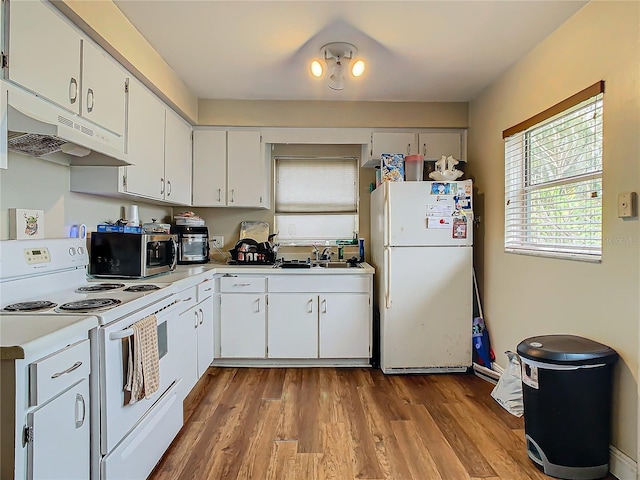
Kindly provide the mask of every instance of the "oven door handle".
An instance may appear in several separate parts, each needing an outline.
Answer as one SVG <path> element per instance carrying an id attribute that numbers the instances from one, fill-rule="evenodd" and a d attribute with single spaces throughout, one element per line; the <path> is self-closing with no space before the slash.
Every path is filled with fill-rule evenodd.
<path id="1" fill-rule="evenodd" d="M 129 329 L 125 329 L 114 332 L 109 333 L 109 339 L 112 340 L 120 340 L 134 335 L 134 332 L 132 328 L 127 328 Z"/>

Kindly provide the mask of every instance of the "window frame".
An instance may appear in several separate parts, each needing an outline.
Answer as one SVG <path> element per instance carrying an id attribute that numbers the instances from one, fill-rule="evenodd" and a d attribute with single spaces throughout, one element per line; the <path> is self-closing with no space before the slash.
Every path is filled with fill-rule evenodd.
<path id="1" fill-rule="evenodd" d="M 505 193 L 504 244 L 505 253 L 550 257 L 591 262 L 602 262 L 602 238 L 603 220 L 602 216 L 603 148 L 602 135 L 594 135 L 596 158 L 595 170 L 588 170 L 584 172 L 569 172 L 562 176 L 534 182 L 531 162 L 533 161 L 531 137 L 536 131 L 593 104 L 597 117 L 594 126 L 601 129 L 603 125 L 604 81 L 600 81 L 550 108 L 504 131 Z M 599 218 L 599 223 L 588 220 L 596 227 L 589 232 L 594 236 L 587 239 L 582 243 L 544 242 L 545 236 L 539 232 L 544 223 L 531 220 L 540 208 L 534 197 L 541 192 L 548 192 L 559 188 L 574 189 L 573 198 L 589 196 L 598 199 L 594 205 L 585 205 L 586 209 L 582 216 L 575 214 L 577 220 L 595 216 Z M 554 193 L 552 201 L 562 200 L 567 193 Z M 564 228 L 561 233 L 569 233 L 570 229 Z M 560 220 L 556 218 L 554 225 L 560 225 Z M 562 212 L 562 208 L 558 208 L 555 212 Z M 585 187 L 586 191 L 575 190 Z M 585 162 L 585 167 L 589 167 L 589 162 Z M 543 195 L 537 195 L 538 201 Z M 569 196 L 569 205 L 573 201 Z"/>

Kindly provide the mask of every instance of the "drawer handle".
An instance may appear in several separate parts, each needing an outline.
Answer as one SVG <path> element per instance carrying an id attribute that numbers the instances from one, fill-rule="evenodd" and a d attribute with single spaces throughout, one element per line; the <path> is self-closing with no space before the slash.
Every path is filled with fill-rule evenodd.
<path id="1" fill-rule="evenodd" d="M 207 292 L 212 290 L 212 288 L 210 287 L 204 290 Z"/>
<path id="2" fill-rule="evenodd" d="M 82 408 L 82 416 L 80 420 L 76 420 L 75 425 L 77 430 L 80 426 L 81 428 L 84 423 L 86 415 L 86 406 L 84 398 L 81 394 L 77 394 L 76 397 L 76 405 L 80 404 Z M 77 419 L 77 414 L 76 417 Z"/>
<path id="3" fill-rule="evenodd" d="M 191 296 L 183 300 L 185 302 L 192 300 L 192 297 Z"/>
<path id="4" fill-rule="evenodd" d="M 244 287 L 249 286 L 252 284 L 248 283 L 236 283 L 232 285 L 235 287 Z"/>
<path id="5" fill-rule="evenodd" d="M 60 377 L 69 373 L 77 369 L 82 365 L 82 361 L 76 361 L 71 367 L 61 372 L 55 373 L 50 377 L 53 379 Z"/>

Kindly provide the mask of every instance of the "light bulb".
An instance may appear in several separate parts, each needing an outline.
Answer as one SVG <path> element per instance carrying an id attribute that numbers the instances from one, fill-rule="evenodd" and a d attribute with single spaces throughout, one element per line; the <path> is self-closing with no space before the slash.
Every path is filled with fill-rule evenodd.
<path id="1" fill-rule="evenodd" d="M 311 73 L 314 77 L 318 78 L 322 76 L 323 72 L 323 69 L 321 63 L 317 60 L 313 60 L 311 63 Z"/>
<path id="2" fill-rule="evenodd" d="M 362 75 L 364 73 L 365 69 L 365 64 L 363 60 L 360 59 L 355 62 L 354 63 L 351 70 L 352 74 L 354 77 L 358 77 Z"/>

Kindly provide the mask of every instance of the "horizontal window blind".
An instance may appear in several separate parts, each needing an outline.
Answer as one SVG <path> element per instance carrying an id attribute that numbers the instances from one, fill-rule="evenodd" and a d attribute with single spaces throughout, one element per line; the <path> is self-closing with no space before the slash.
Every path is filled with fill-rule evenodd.
<path id="1" fill-rule="evenodd" d="M 601 257 L 602 230 L 602 127 L 603 93 L 598 94 L 549 118 L 505 138 L 505 250 L 511 252 L 599 261 Z"/>
<path id="2" fill-rule="evenodd" d="M 275 179 L 275 227 L 278 232 L 278 238 L 281 243 L 306 244 L 344 239 L 351 239 L 358 230 L 358 159 L 349 157 L 316 157 L 310 158 L 288 157 L 277 157 Z"/>
<path id="3" fill-rule="evenodd" d="M 275 209 L 277 213 L 292 212 L 357 212 L 357 159 L 337 158 L 291 159 L 277 158 L 276 165 Z"/>

